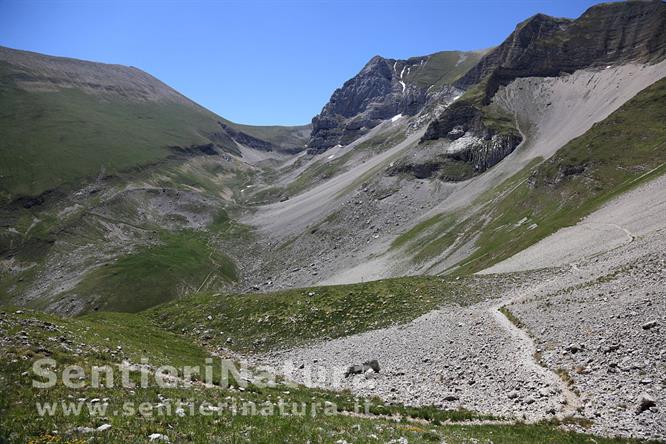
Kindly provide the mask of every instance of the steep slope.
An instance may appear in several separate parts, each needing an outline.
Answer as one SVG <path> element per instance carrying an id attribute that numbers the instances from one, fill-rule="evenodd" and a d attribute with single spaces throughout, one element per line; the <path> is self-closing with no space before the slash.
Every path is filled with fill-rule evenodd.
<path id="1" fill-rule="evenodd" d="M 4 202 L 23 197 L 33 197 L 62 186 L 76 186 L 85 180 L 151 164 L 175 155 L 214 154 L 220 151 L 235 152 L 235 144 L 218 125 L 219 117 L 192 102 L 155 78 L 133 67 L 102 64 L 0 48 L 0 107 L 3 111 L 0 119 L 1 193 Z"/>
<path id="2" fill-rule="evenodd" d="M 135 311 L 204 288 L 226 288 L 240 277 L 234 261 L 219 246 L 226 239 L 245 243 L 247 230 L 238 230 L 223 208 L 232 207 L 241 199 L 241 187 L 262 169 L 257 165 L 263 159 L 281 159 L 303 150 L 310 127 L 263 127 L 234 124 L 208 111 L 150 75 L 133 67 L 103 64 L 0 48 L 0 299 L 70 314 L 97 309 Z"/>
<path id="3" fill-rule="evenodd" d="M 458 176 L 444 175 L 445 179 L 461 180 L 483 172 L 510 154 L 523 139 L 516 127 L 512 116 L 488 105 L 500 86 L 506 85 L 516 78 L 533 76 L 538 77 L 556 76 L 582 69 L 630 63 L 655 63 L 663 59 L 666 54 L 666 5 L 662 1 L 624 2 L 596 5 L 575 20 L 561 19 L 539 14 L 518 25 L 513 33 L 499 46 L 483 57 L 476 66 L 454 83 L 457 87 L 468 89 L 465 95 L 430 124 L 423 138 L 424 143 L 437 145 L 438 140 L 457 141 L 455 148 L 439 153 L 441 158 L 436 160 L 436 169 L 463 169 L 466 173 Z"/>
<path id="4" fill-rule="evenodd" d="M 532 163 L 481 194 L 476 194 L 471 182 L 462 209 L 449 201 L 448 211 L 432 217 L 398 239 L 397 246 L 408 245 L 417 261 L 424 262 L 431 271 L 443 271 L 460 264 L 468 271 L 477 271 L 509 257 L 563 227 L 572 225 L 610 199 L 631 188 L 664 172 L 666 157 L 666 116 L 663 104 L 666 99 L 666 79 L 662 79 L 642 91 L 601 122 L 595 124 L 583 134 L 560 147 L 548 128 L 549 124 L 557 123 L 559 132 L 570 132 L 558 117 L 559 122 L 551 122 L 544 118 L 541 130 L 544 138 L 540 138 L 538 129 L 534 137 L 538 143 L 532 142 Z M 537 114 L 527 99 L 529 82 L 536 83 L 534 79 L 523 79 L 497 94 L 506 100 L 510 89 L 515 95 L 512 99 L 515 107 L 528 106 L 522 110 Z M 666 66 L 661 62 L 658 73 L 663 78 Z M 582 77 L 579 81 L 589 85 L 593 79 Z M 469 249 L 463 257 L 455 253 L 465 249 Z M 539 156 L 550 157 L 543 163 Z M 516 154 L 527 155 L 528 151 Z M 455 216 L 446 219 L 446 214 Z"/>
<path id="5" fill-rule="evenodd" d="M 312 133 L 308 146 L 308 151 L 313 154 L 320 153 L 338 144 L 346 145 L 383 121 L 399 114 L 410 116 L 415 115 L 435 93 L 445 89 L 452 96 L 456 94 L 456 90 L 448 86 L 478 61 L 483 52 L 446 51 L 426 56 L 402 60 L 388 59 L 378 56 L 373 57 L 359 73 L 334 92 L 330 100 L 312 121 Z"/>
<path id="6" fill-rule="evenodd" d="M 506 190 L 500 184 L 521 181 L 526 172 L 554 154 L 572 139 L 583 135 L 596 123 L 602 121 L 635 95 L 666 75 L 666 64 L 662 62 L 654 65 L 632 64 L 616 66 L 601 70 L 594 68 L 559 77 L 518 79 L 500 90 L 489 107 L 511 117 L 511 122 L 519 122 L 525 137 L 523 145 L 506 159 L 487 171 L 468 180 L 442 182 L 435 174 L 417 177 L 411 172 L 395 172 L 403 164 L 418 164 L 422 157 L 457 143 L 444 140 L 433 146 L 417 143 L 425 129 L 413 130 L 412 123 L 419 118 L 387 121 L 372 130 L 361 144 L 332 149 L 315 157 L 317 164 L 312 171 L 327 168 L 337 173 L 314 182 L 312 187 L 283 201 L 260 206 L 241 220 L 256 227 L 262 245 L 249 267 L 254 277 L 247 287 L 271 289 L 303 285 L 349 283 L 409 274 L 440 273 L 465 260 L 475 251 L 481 227 L 493 211 L 494 198 Z M 394 140 L 375 152 L 360 150 L 365 143 L 384 139 L 395 131 L 407 133 L 407 137 Z M 502 242 L 499 247 L 507 248 L 518 243 Z M 489 202 L 488 206 L 479 211 L 479 205 Z"/>

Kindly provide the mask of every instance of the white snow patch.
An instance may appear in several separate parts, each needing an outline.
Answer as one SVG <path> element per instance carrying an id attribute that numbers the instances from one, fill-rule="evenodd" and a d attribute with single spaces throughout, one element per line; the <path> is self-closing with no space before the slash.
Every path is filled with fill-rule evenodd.
<path id="1" fill-rule="evenodd" d="M 405 82 L 404 83 L 401 79 L 399 82 L 402 86 L 402 92 L 404 93 L 406 89 L 406 85 Z"/>
<path id="2" fill-rule="evenodd" d="M 453 153 L 461 151 L 467 148 L 470 144 L 478 142 L 478 140 L 476 137 L 465 134 L 465 135 L 455 140 L 450 143 L 446 150 L 447 153 Z"/>
<path id="3" fill-rule="evenodd" d="M 328 159 L 333 159 L 335 156 L 335 154 L 331 154 L 331 155 L 326 158 Z"/>
<path id="4" fill-rule="evenodd" d="M 396 115 L 391 118 L 391 122 L 395 122 L 404 116 L 401 115 L 403 114 L 400 114 Z"/>
<path id="5" fill-rule="evenodd" d="M 458 66 L 466 60 L 467 58 L 468 57 L 466 53 L 460 53 L 459 56 L 459 58 L 456 64 L 456 66 Z"/>
<path id="6" fill-rule="evenodd" d="M 404 72 L 406 68 L 406 66 L 403 66 L 403 67 L 400 74 L 400 79 L 404 78 L 403 77 Z"/>

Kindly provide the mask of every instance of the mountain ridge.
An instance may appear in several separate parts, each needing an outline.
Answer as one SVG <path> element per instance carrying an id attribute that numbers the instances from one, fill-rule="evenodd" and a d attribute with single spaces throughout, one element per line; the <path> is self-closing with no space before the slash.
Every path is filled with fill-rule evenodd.
<path id="1" fill-rule="evenodd" d="M 660 0 L 656 1 L 609 3 L 593 6 L 576 19 L 556 18 L 541 14 L 537 14 L 518 24 L 513 32 L 497 47 L 481 58 L 478 63 L 453 84 L 467 91 L 462 98 L 430 122 L 421 143 L 434 143 L 438 140 L 468 140 L 453 153 L 449 153 L 429 167 L 436 170 L 461 169 L 468 171 L 461 177 L 465 179 L 483 172 L 499 162 L 514 151 L 523 139 L 512 117 L 501 113 L 488 105 L 499 88 L 520 77 L 550 77 L 583 69 L 632 62 L 656 62 L 666 57 L 666 31 L 666 9 L 666 5 Z M 413 169 L 422 168 L 418 165 L 409 165 Z"/>
<path id="2" fill-rule="evenodd" d="M 15 112 L 0 114 L 0 126 L 5 136 L 0 142 L 0 155 L 3 160 L 0 170 L 0 196 L 6 203 L 21 198 L 33 198 L 64 186 L 71 189 L 93 180 L 97 177 L 135 169 L 166 161 L 176 156 L 227 153 L 240 154 L 238 144 L 248 143 L 264 150 L 297 152 L 302 149 L 308 132 L 308 126 L 285 129 L 281 127 L 262 128 L 235 124 L 213 113 L 149 74 L 135 67 L 86 61 L 72 58 L 47 56 L 32 52 L 0 47 L 0 105 Z M 32 130 L 28 133 L 19 129 L 28 123 Z M 270 140 L 264 140 L 250 134 L 255 132 Z M 54 164 L 60 170 L 57 175 L 52 174 Z M 25 182 L 24 177 L 32 177 L 32 183 Z M 304 133 L 295 138 L 288 133 Z"/>

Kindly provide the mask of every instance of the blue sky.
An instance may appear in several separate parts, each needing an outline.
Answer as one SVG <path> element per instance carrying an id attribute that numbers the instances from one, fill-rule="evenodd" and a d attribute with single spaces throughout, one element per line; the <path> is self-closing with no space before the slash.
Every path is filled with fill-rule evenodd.
<path id="1" fill-rule="evenodd" d="M 190 1 L 176 0 L 94 1 L 0 0 L 0 45 L 55 55 L 136 66 L 150 73 L 211 110 L 233 121 L 252 124 L 306 124 L 325 104 L 333 90 L 355 74 L 375 54 L 393 58 L 405 58 L 450 49 L 471 50 L 497 45 L 510 33 L 518 22 L 538 12 L 564 17 L 576 17 L 597 1 L 579 0 L 527 0 L 351 1 L 230 1 L 198 0 Z"/>

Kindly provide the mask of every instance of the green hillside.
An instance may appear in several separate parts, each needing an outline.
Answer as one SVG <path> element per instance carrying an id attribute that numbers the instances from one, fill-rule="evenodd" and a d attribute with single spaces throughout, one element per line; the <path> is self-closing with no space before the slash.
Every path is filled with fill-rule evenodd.
<path id="1" fill-rule="evenodd" d="M 244 352 L 261 351 L 300 345 L 317 340 L 342 337 L 409 321 L 444 304 L 466 305 L 479 301 L 482 297 L 465 281 L 457 281 L 427 276 L 388 279 L 364 283 L 287 290 L 271 293 L 245 295 L 199 294 L 158 306 L 147 312 L 158 324 L 172 331 L 191 333 L 208 329 L 215 332 L 210 340 L 212 344 L 228 346 L 225 342 L 228 336 L 234 339 L 233 348 Z M 213 314 L 212 320 L 207 320 L 207 314 Z"/>
<path id="2" fill-rule="evenodd" d="M 64 79 L 82 69 L 77 62 L 63 63 L 58 60 L 53 67 L 48 66 L 49 56 L 39 56 L 38 64 L 31 53 L 15 52 L 9 62 L 2 59 L 8 49 L 0 52 L 0 173 L 0 198 L 6 202 L 21 196 L 34 196 L 58 187 L 79 185 L 80 181 L 152 164 L 179 153 L 178 147 L 185 148 L 213 143 L 226 150 L 234 150 L 234 144 L 221 130 L 217 122 L 219 117 L 178 95 L 156 79 L 142 73 L 138 81 L 132 74 L 136 69 L 128 68 L 120 73 L 127 77 L 113 78 L 121 75 L 106 65 L 82 62 L 95 67 L 97 75 L 110 77 L 107 85 L 99 84 L 89 85 L 96 79 L 85 70 L 80 75 L 80 79 L 67 83 Z M 18 65 L 17 59 L 27 61 Z"/>
<path id="3" fill-rule="evenodd" d="M 301 149 L 309 135 L 309 125 L 297 127 L 240 125 L 227 121 L 193 102 L 153 77 L 133 67 L 103 64 L 50 56 L 0 47 L 0 169 L 0 204 L 10 202 L 20 197 L 33 197 L 53 189 L 77 187 L 86 181 L 123 172 L 136 171 L 174 157 L 211 154 L 224 151 L 238 153 L 236 144 L 217 122 L 222 122 L 259 139 L 265 140 L 282 149 Z"/>
<path id="4" fill-rule="evenodd" d="M 414 70 L 407 78 L 408 81 L 414 83 L 420 87 L 427 88 L 431 86 L 438 87 L 447 84 L 451 84 L 465 73 L 481 59 L 485 52 L 483 51 L 442 51 L 430 55 L 423 67 Z"/>

